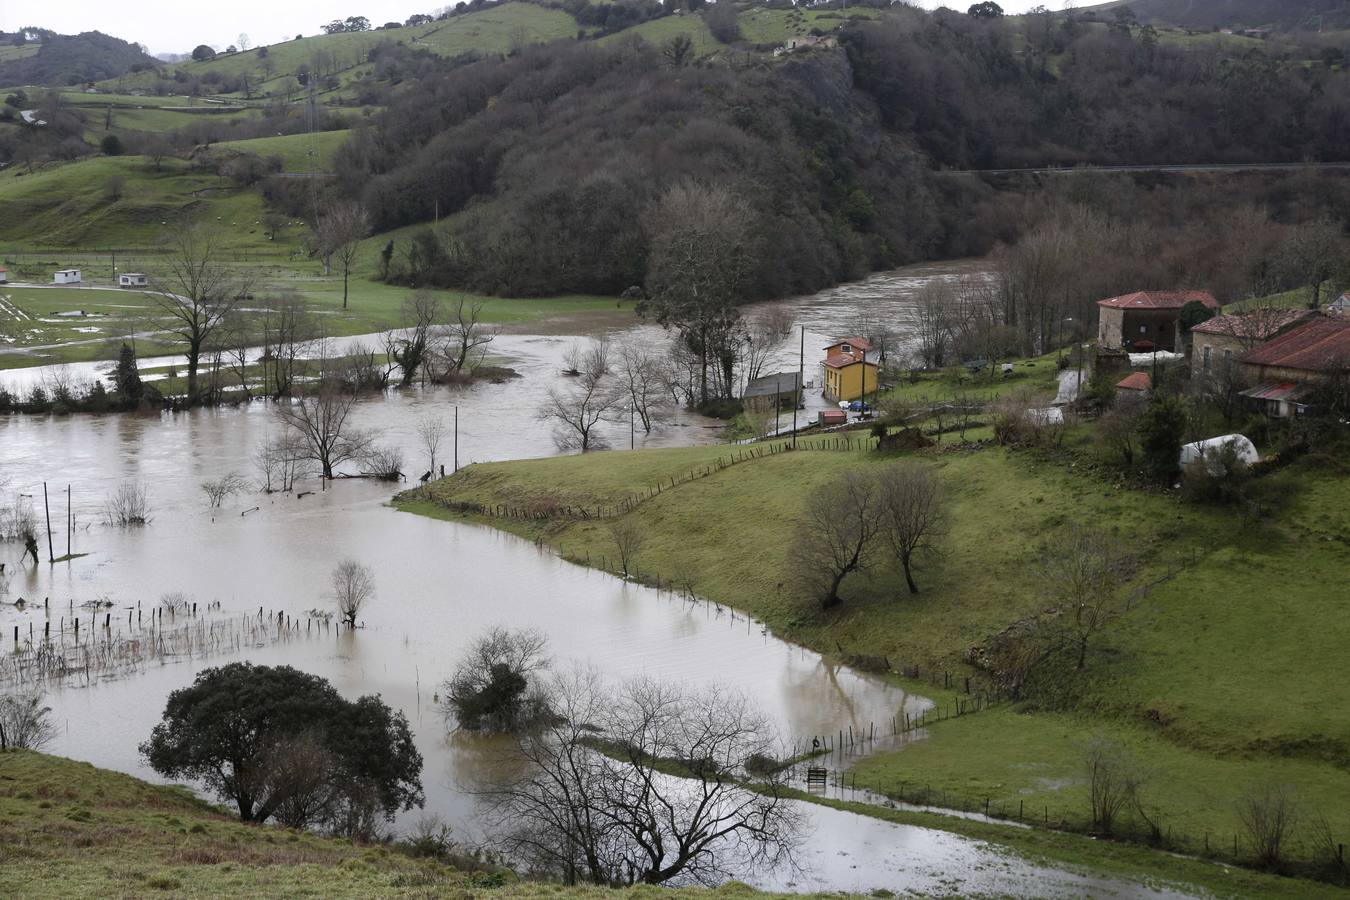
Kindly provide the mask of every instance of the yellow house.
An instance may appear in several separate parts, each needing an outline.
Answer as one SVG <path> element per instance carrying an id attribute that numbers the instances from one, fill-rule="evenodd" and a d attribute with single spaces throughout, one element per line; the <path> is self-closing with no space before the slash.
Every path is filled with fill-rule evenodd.
<path id="1" fill-rule="evenodd" d="M 823 393 L 826 398 L 835 401 L 850 401 L 861 398 L 866 394 L 875 392 L 877 388 L 878 366 L 866 357 L 872 348 L 867 340 L 860 338 L 849 338 L 825 347 L 826 356 L 822 364 L 823 372 Z"/>

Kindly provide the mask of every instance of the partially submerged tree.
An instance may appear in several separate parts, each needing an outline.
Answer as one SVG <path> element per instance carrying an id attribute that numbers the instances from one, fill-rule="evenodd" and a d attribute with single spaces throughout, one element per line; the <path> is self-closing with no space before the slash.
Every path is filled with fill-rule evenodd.
<path id="1" fill-rule="evenodd" d="M 249 281 L 239 271 L 224 262 L 223 233 L 215 227 L 198 223 L 174 230 L 161 266 L 155 277 L 155 304 L 166 320 L 166 331 L 184 343 L 188 377 L 187 394 L 189 403 L 198 403 L 201 398 L 199 369 L 204 351 L 226 318 L 247 296 Z"/>
<path id="2" fill-rule="evenodd" d="M 442 360 L 441 376 L 456 375 L 477 365 L 486 348 L 496 337 L 496 331 L 482 322 L 483 306 L 481 302 L 469 300 L 460 295 L 454 302 L 449 323 L 441 330 L 440 338 L 435 342 L 436 353 Z"/>
<path id="3" fill-rule="evenodd" d="M 555 423 L 555 442 L 559 449 L 576 449 L 583 452 L 604 447 L 604 442 L 594 431 L 600 423 L 609 419 L 621 402 L 622 394 L 605 381 L 603 374 L 596 374 L 598 365 L 594 356 L 589 363 L 582 361 L 583 370 L 572 386 L 565 388 L 551 387 L 537 413 L 539 419 Z"/>
<path id="4" fill-rule="evenodd" d="M 728 188 L 686 181 L 666 190 L 652 218 L 652 239 L 646 279 L 646 298 L 638 304 L 639 313 L 652 316 L 661 326 L 678 328 L 688 346 L 699 358 L 698 391 L 700 405 L 709 401 L 709 365 L 720 361 L 731 350 L 740 318 L 737 304 L 754 256 L 751 227 L 754 215 L 749 205 Z"/>
<path id="5" fill-rule="evenodd" d="M 151 767 L 165 778 L 192 779 L 236 806 L 242 821 L 262 822 L 282 814 L 294 826 L 322 826 L 345 833 L 361 830 L 353 827 L 423 805 L 422 761 L 403 713 L 395 713 L 375 695 L 347 701 L 326 680 L 285 666 L 272 667 L 233 663 L 199 672 L 192 685 L 170 693 L 163 718 L 139 750 Z M 313 796 L 321 789 L 330 796 L 320 804 Z"/>
<path id="6" fill-rule="evenodd" d="M 387 343 L 387 352 L 390 359 L 396 362 L 401 371 L 401 386 L 411 385 L 427 361 L 432 327 L 439 313 L 439 301 L 435 294 L 424 290 L 417 290 L 404 301 L 402 309 L 404 328 L 401 333 L 391 333 Z"/>
<path id="7" fill-rule="evenodd" d="M 340 561 L 331 574 L 330 579 L 334 599 L 340 620 L 350 628 L 356 628 L 357 617 L 365 606 L 373 599 L 375 591 L 374 575 L 371 569 L 354 559 L 348 559 Z"/>
<path id="8" fill-rule="evenodd" d="M 534 629 L 511 630 L 495 626 L 473 642 L 453 674 L 444 684 L 444 711 L 448 719 L 453 718 L 461 728 L 471 731 L 506 732 L 530 727 L 539 717 L 547 712 L 547 706 L 540 698 L 535 680 L 551 664 L 546 652 L 548 638 Z"/>
<path id="9" fill-rule="evenodd" d="M 417 423 L 417 433 L 422 445 L 428 456 L 429 463 L 428 478 L 432 479 L 436 478 L 436 462 L 440 445 L 449 431 L 444 421 L 434 416 L 426 416 Z"/>
<path id="10" fill-rule="evenodd" d="M 913 575 L 916 556 L 936 550 L 936 541 L 946 533 L 946 513 L 942 488 L 936 476 L 928 467 L 916 462 L 908 461 L 890 465 L 881 472 L 878 479 L 881 531 L 903 571 L 910 593 L 916 595 L 919 591 Z"/>
<path id="11" fill-rule="evenodd" d="M 504 851 L 539 870 L 552 873 L 566 882 L 614 886 L 690 881 L 709 883 L 789 858 L 801 828 L 801 812 L 787 797 L 786 769 L 770 765 L 761 770 L 754 763 L 775 758 L 775 738 L 765 719 L 742 695 L 723 689 L 691 690 L 639 679 L 615 688 L 604 684 L 594 672 L 576 671 L 553 679 L 548 695 L 551 714 L 535 729 L 519 733 L 510 751 L 480 790 L 494 835 Z M 742 785 L 754 767 L 753 789 Z"/>
<path id="12" fill-rule="evenodd" d="M 201 488 L 211 509 L 218 509 L 228 497 L 245 489 L 248 484 L 243 476 L 236 472 L 230 472 L 217 479 L 206 480 L 201 483 Z"/>
<path id="13" fill-rule="evenodd" d="M 348 420 L 356 399 L 355 394 L 329 382 L 321 384 L 316 394 L 293 399 L 277 408 L 277 415 L 282 424 L 299 440 L 290 447 L 302 446 L 306 458 L 319 466 L 324 478 L 333 479 L 336 467 L 346 462 L 358 459 L 372 441 L 371 435 L 352 426 Z"/>
<path id="14" fill-rule="evenodd" d="M 813 489 L 807 499 L 804 513 L 792 551 L 794 564 L 800 578 L 815 591 L 822 606 L 827 609 L 841 604 L 840 587 L 847 577 L 866 568 L 882 525 L 882 509 L 874 480 L 856 472 L 846 472 Z"/>
<path id="15" fill-rule="evenodd" d="M 634 340 L 621 343 L 618 349 L 619 362 L 617 376 L 624 394 L 624 401 L 646 434 L 650 433 L 660 412 L 665 404 L 668 376 L 659 354 L 650 345 Z"/>

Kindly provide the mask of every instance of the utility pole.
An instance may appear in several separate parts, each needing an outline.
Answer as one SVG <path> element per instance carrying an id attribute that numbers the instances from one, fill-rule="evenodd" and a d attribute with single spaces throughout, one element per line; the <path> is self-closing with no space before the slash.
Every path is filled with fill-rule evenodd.
<path id="1" fill-rule="evenodd" d="M 454 408 L 454 437 L 453 444 L 454 448 L 453 459 L 453 471 L 457 473 L 458 469 L 458 408 L 456 404 Z"/>
<path id="2" fill-rule="evenodd" d="M 49 563 L 54 563 L 54 552 L 52 542 L 52 534 L 50 518 L 50 511 L 47 486 L 45 480 L 43 484 L 44 496 L 44 504 L 49 550 Z"/>
<path id="3" fill-rule="evenodd" d="M 797 389 L 793 407 L 793 423 L 792 446 L 796 449 L 797 433 L 797 410 L 804 397 L 804 324 L 800 329 L 799 369 L 797 375 Z"/>
<path id="4" fill-rule="evenodd" d="M 630 403 L 630 450 L 635 449 L 635 404 Z"/>

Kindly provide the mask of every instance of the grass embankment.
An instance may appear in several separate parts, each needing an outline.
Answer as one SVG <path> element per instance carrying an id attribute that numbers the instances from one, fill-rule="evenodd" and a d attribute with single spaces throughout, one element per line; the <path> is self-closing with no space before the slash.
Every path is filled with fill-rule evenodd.
<path id="1" fill-rule="evenodd" d="M 805 496 L 813 486 L 843 470 L 865 470 L 884 462 L 875 452 L 797 452 L 753 460 L 683 484 L 640 503 L 632 513 L 647 537 L 635 563 L 642 573 L 688 584 L 707 598 L 748 610 L 782 635 L 826 652 L 886 656 L 897 670 L 901 664 L 966 674 L 966 649 L 1049 606 L 1034 568 L 1065 525 L 1091 522 L 1112 530 L 1139 558 L 1139 574 L 1126 586 L 1082 673 L 1062 672 L 1070 712 L 1038 713 L 1007 707 L 934 725 L 927 740 L 860 764 L 857 784 L 910 797 L 923 787 L 957 805 L 1015 812 L 1021 800 L 1027 816 L 1082 825 L 1087 813 L 1082 744 L 1099 731 L 1122 742 L 1149 773 L 1143 800 L 1177 847 L 1231 852 L 1233 834 L 1241 832 L 1236 805 L 1252 784 L 1287 783 L 1301 800 L 1302 817 L 1291 842 L 1295 856 L 1315 853 L 1321 816 L 1338 843 L 1350 837 L 1350 669 L 1342 649 L 1350 638 L 1345 556 L 1350 537 L 1350 485 L 1329 460 L 1311 458 L 1266 478 L 1290 503 L 1267 524 L 1244 526 L 1232 510 L 1186 505 L 1173 495 L 1131 489 L 1097 469 L 1086 426 L 1071 432 L 1066 453 L 1053 457 L 989 447 L 976 451 L 925 451 L 948 491 L 952 524 L 941 558 L 927 561 L 917 572 L 922 594 L 912 598 L 889 568 L 846 582 L 843 608 L 826 615 L 805 598 L 790 564 L 791 543 Z M 659 481 L 729 455 L 727 447 L 603 454 L 472 466 L 430 488 L 431 499 L 526 507 L 612 504 Z M 605 522 L 491 520 L 491 524 L 558 546 L 566 557 L 614 567 L 612 542 Z M 452 517 L 446 508 L 425 500 L 406 504 L 411 511 Z M 1152 588 L 1125 608 L 1125 597 L 1144 584 Z M 1246 838 L 1240 838 L 1239 859 L 1251 854 Z"/>
<path id="2" fill-rule="evenodd" d="M 368 898 L 410 896 L 581 897 L 710 897 L 755 894 L 738 883 L 713 891 L 640 888 L 624 892 L 523 881 L 490 872 L 460 871 L 445 863 L 411 857 L 386 846 L 365 846 L 276 827 L 249 825 L 177 787 L 161 787 L 75 761 L 29 752 L 0 753 L 0 879 L 5 897 L 53 898 L 131 896 Z"/>

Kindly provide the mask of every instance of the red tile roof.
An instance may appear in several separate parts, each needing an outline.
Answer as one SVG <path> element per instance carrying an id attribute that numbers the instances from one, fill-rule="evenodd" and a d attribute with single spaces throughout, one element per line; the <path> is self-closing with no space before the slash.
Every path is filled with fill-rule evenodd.
<path id="1" fill-rule="evenodd" d="M 1328 372 L 1350 366 L 1350 320 L 1334 316 L 1318 316 L 1257 348 L 1241 358 L 1244 364 L 1306 370 L 1316 372 Z"/>
<path id="2" fill-rule="evenodd" d="M 1207 291 L 1142 291 L 1098 301 L 1099 306 L 1115 308 L 1134 309 L 1179 309 L 1189 302 L 1198 301 L 1210 308 L 1217 309 L 1220 303 Z"/>
<path id="3" fill-rule="evenodd" d="M 859 337 L 845 338 L 837 341 L 822 349 L 829 350 L 845 344 L 858 348 L 866 352 L 872 349 L 870 342 L 864 338 Z"/>
<path id="4" fill-rule="evenodd" d="M 841 369 L 855 364 L 859 364 L 864 361 L 849 354 L 838 353 L 827 356 L 823 363 L 827 367 Z M 867 365 L 876 365 L 870 361 L 867 361 Z"/>
<path id="5" fill-rule="evenodd" d="M 1147 391 L 1151 388 L 1151 378 L 1146 372 L 1135 372 L 1118 381 L 1115 388 L 1125 390 Z"/>
<path id="6" fill-rule="evenodd" d="M 1268 309 L 1237 315 L 1218 315 L 1193 327 L 1192 333 L 1210 334 L 1258 340 L 1266 340 L 1292 324 L 1315 315 L 1311 310 L 1291 309 Z"/>

